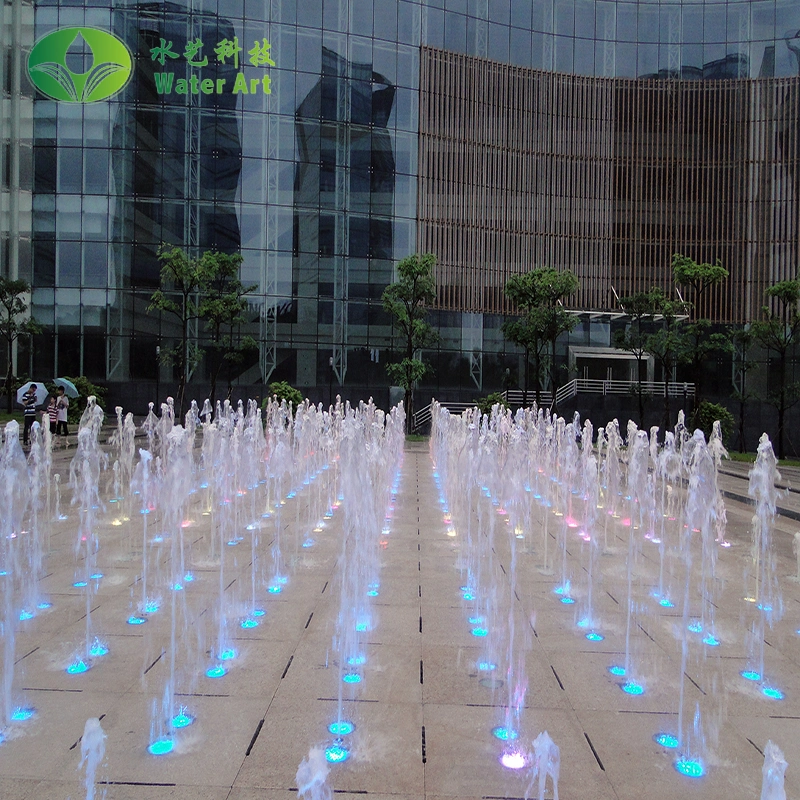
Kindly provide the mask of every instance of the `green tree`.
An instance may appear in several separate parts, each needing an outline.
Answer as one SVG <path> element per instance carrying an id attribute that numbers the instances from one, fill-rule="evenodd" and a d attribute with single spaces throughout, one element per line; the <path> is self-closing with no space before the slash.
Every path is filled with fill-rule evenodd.
<path id="1" fill-rule="evenodd" d="M 560 271 L 552 268 L 542 267 L 510 278 L 505 287 L 505 295 L 518 307 L 520 318 L 504 321 L 503 332 L 507 339 L 521 347 L 524 352 L 523 404 L 527 406 L 527 394 L 529 383 L 529 361 L 533 357 L 536 401 L 539 404 L 544 372 L 549 372 L 554 406 L 558 384 L 558 375 L 555 354 L 556 341 L 561 334 L 571 331 L 577 323 L 577 319 L 563 308 L 562 301 L 577 291 L 579 284 L 577 277 L 570 270 Z"/>
<path id="2" fill-rule="evenodd" d="M 269 384 L 269 395 L 262 403 L 262 408 L 266 408 L 267 403 L 274 397 L 279 400 L 286 400 L 287 403 L 291 403 L 295 411 L 303 401 L 303 395 L 299 390 L 284 381 L 277 381 Z"/>
<path id="3" fill-rule="evenodd" d="M 762 308 L 762 319 L 752 323 L 751 329 L 755 340 L 768 351 L 776 354 L 778 363 L 777 388 L 769 386 L 763 397 L 768 403 L 776 408 L 778 416 L 778 458 L 783 459 L 785 455 L 785 414 L 800 398 L 800 383 L 789 374 L 789 368 L 800 334 L 800 315 L 798 315 L 798 302 L 800 302 L 800 279 L 796 279 L 781 281 L 768 288 L 765 293 L 768 301 L 772 301 L 771 308 L 768 304 Z"/>
<path id="4" fill-rule="evenodd" d="M 386 368 L 389 379 L 396 385 L 405 389 L 404 404 L 408 432 L 412 430 L 413 389 L 429 370 L 429 366 L 417 355 L 418 351 L 431 346 L 438 340 L 438 334 L 426 320 L 428 309 L 435 299 L 435 281 L 433 273 L 437 258 L 431 254 L 414 254 L 401 260 L 397 267 L 398 280 L 386 287 L 382 296 L 383 307 L 393 318 L 398 338 L 401 342 L 403 357 L 399 362 L 388 364 Z"/>
<path id="5" fill-rule="evenodd" d="M 42 332 L 42 328 L 29 313 L 29 304 L 24 297 L 30 292 L 30 285 L 25 280 L 0 277 L 0 335 L 5 341 L 7 348 L 7 369 L 4 388 L 7 398 L 7 411 L 12 414 L 14 399 L 13 352 L 14 342 Z"/>
<path id="6" fill-rule="evenodd" d="M 705 363 L 713 353 L 730 351 L 730 340 L 722 333 L 710 333 L 711 321 L 697 317 L 703 301 L 711 288 L 720 284 L 730 276 L 728 270 L 722 266 L 718 259 L 715 264 L 707 263 L 699 263 L 686 256 L 676 253 L 671 260 L 675 284 L 689 288 L 689 301 L 686 306 L 692 317 L 691 321 L 682 327 L 681 360 L 689 366 L 691 376 L 695 386 L 694 415 L 694 424 L 698 424 L 697 411 L 704 398 L 704 385 Z"/>
<path id="7" fill-rule="evenodd" d="M 745 436 L 745 418 L 746 404 L 753 396 L 747 380 L 748 373 L 755 364 L 749 357 L 754 340 L 754 335 L 749 325 L 742 328 L 734 328 L 729 331 L 729 336 L 731 343 L 731 351 L 733 355 L 733 368 L 734 376 L 732 397 L 738 401 L 739 405 L 738 424 L 739 450 L 742 454 L 747 451 Z"/>
<path id="8" fill-rule="evenodd" d="M 685 315 L 687 310 L 685 303 L 671 299 L 660 289 L 653 289 L 652 294 L 656 316 L 656 321 L 660 321 L 660 328 L 646 337 L 646 349 L 655 359 L 661 368 L 664 379 L 664 395 L 663 430 L 669 430 L 671 422 L 670 381 L 676 367 L 683 357 L 684 335 L 681 329 L 681 316 Z"/>
<path id="9" fill-rule="evenodd" d="M 158 253 L 161 269 L 160 273 L 161 287 L 153 293 L 148 310 L 158 310 L 174 316 L 180 324 L 180 338 L 175 348 L 161 348 L 161 360 L 167 363 L 173 363 L 178 369 L 179 379 L 177 403 L 179 418 L 183 418 L 185 390 L 190 371 L 199 363 L 201 352 L 197 344 L 190 340 L 189 329 L 190 323 L 200 318 L 199 296 L 207 281 L 203 257 L 193 258 L 179 247 L 162 245 Z"/>
<path id="10" fill-rule="evenodd" d="M 650 334 L 648 323 L 651 323 L 663 300 L 663 292 L 659 289 L 653 289 L 648 292 L 642 292 L 626 297 L 621 298 L 620 303 L 630 321 L 624 330 L 615 331 L 614 346 L 631 354 L 636 358 L 637 394 L 640 428 L 644 423 L 644 392 L 641 379 L 642 363 L 648 352 L 648 338 Z"/>
<path id="11" fill-rule="evenodd" d="M 256 285 L 244 286 L 239 277 L 243 258 L 240 253 L 228 254 L 208 251 L 203 257 L 204 284 L 202 297 L 197 308 L 198 316 L 206 321 L 206 326 L 211 335 L 211 341 L 207 348 L 210 356 L 210 372 L 211 380 L 210 399 L 212 408 L 216 408 L 216 394 L 218 378 L 223 365 L 227 363 L 228 397 L 231 393 L 234 366 L 243 362 L 246 351 L 258 348 L 257 342 L 250 335 L 239 335 L 241 325 L 246 322 L 247 296 L 257 289 Z"/>

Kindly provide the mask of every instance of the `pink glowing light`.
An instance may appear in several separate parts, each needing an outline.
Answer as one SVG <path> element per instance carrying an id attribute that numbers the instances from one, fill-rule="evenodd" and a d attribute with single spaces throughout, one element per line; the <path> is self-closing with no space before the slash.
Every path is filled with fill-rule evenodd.
<path id="1" fill-rule="evenodd" d="M 570 528 L 577 528 L 578 526 L 578 522 L 573 518 L 568 516 L 565 521 L 566 521 L 567 526 Z"/>
<path id="2" fill-rule="evenodd" d="M 526 766 L 526 759 L 524 754 L 517 752 L 512 752 L 508 753 L 504 753 L 499 760 L 504 767 L 515 770 L 523 768 Z"/>
<path id="3" fill-rule="evenodd" d="M 631 523 L 631 519 L 629 518 L 624 518 L 621 520 L 621 524 L 626 527 L 630 527 Z"/>
<path id="4" fill-rule="evenodd" d="M 193 524 L 192 520 L 186 519 L 181 522 L 181 528 L 185 528 L 184 529 L 189 527 Z"/>
<path id="5" fill-rule="evenodd" d="M 497 513 L 500 515 L 507 515 L 508 513 L 505 509 L 501 507 L 500 509 L 499 507 Z"/>

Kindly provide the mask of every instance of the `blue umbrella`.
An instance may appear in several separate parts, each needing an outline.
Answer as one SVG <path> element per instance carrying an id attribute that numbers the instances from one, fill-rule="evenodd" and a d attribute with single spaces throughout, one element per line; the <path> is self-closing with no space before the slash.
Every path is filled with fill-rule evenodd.
<path id="1" fill-rule="evenodd" d="M 54 379 L 54 382 L 57 387 L 63 387 L 65 390 L 65 394 L 70 398 L 76 398 L 80 396 L 75 384 L 68 379 L 63 377 Z"/>
<path id="2" fill-rule="evenodd" d="M 35 394 L 36 400 L 36 405 L 41 405 L 49 394 L 43 382 L 34 382 L 30 381 L 21 386 L 17 391 L 17 402 L 22 405 L 24 405 L 23 397 L 25 396 L 32 386 L 36 386 Z"/>

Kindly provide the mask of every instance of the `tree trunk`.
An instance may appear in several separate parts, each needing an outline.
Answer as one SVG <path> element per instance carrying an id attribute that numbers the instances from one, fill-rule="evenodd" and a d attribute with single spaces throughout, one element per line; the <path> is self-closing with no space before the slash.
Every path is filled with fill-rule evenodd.
<path id="1" fill-rule="evenodd" d="M 524 372 L 523 383 L 523 391 L 522 404 L 523 408 L 527 408 L 527 402 L 529 378 L 529 360 L 530 354 L 528 349 L 526 347 L 525 352 Z"/>
<path id="2" fill-rule="evenodd" d="M 745 425 L 744 421 L 745 407 L 744 395 L 740 399 L 739 429 L 739 449 L 740 453 L 746 453 L 745 434 Z M 744 379 L 742 382 L 742 388 L 744 391 Z"/>
<path id="3" fill-rule="evenodd" d="M 535 399 L 537 406 L 537 413 L 539 408 L 541 405 L 541 361 L 539 351 L 536 350 L 534 359 L 536 384 L 535 393 Z"/>
<path id="4" fill-rule="evenodd" d="M 406 415 L 406 433 L 409 434 L 413 433 L 413 420 L 412 416 L 413 412 L 413 389 L 406 389 L 404 397 L 404 408 Z"/>
<path id="5" fill-rule="evenodd" d="M 8 342 L 8 363 L 5 386 L 7 395 L 7 410 L 10 415 L 13 411 L 13 398 L 12 391 L 13 371 L 12 366 L 13 345 L 11 339 Z"/>

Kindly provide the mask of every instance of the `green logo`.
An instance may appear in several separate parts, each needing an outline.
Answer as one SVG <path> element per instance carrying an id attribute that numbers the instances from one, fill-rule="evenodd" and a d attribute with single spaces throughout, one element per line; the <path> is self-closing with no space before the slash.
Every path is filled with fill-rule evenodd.
<path id="1" fill-rule="evenodd" d="M 46 35 L 35 44 L 28 59 L 28 73 L 31 81 L 41 92 L 53 99 L 66 102 L 87 103 L 103 100 L 112 96 L 123 89 L 129 80 L 132 70 L 132 58 L 125 44 L 111 33 L 93 28 L 74 27 L 61 29 Z"/>

